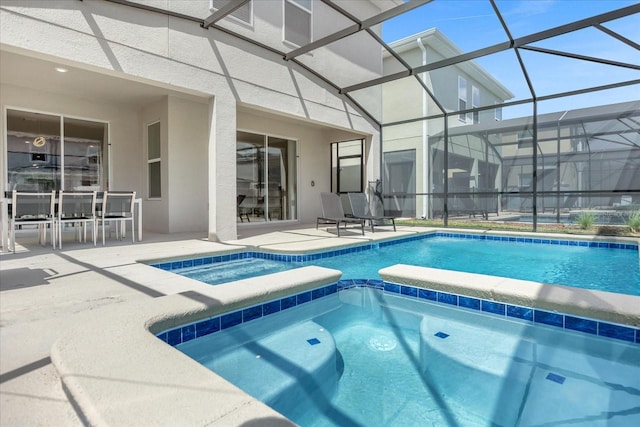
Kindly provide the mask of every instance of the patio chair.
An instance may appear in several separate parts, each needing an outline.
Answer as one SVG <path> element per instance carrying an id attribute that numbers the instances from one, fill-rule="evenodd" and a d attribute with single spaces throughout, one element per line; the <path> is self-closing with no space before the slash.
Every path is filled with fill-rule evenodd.
<path id="1" fill-rule="evenodd" d="M 136 196 L 136 192 L 113 192 L 105 191 L 102 198 L 102 203 L 100 209 L 100 214 L 96 216 L 97 226 L 101 225 L 103 246 L 105 245 L 105 225 L 108 223 L 115 223 L 116 239 L 120 240 L 125 236 L 126 222 L 131 222 L 132 239 L 132 243 L 135 243 L 134 203 Z"/>
<path id="2" fill-rule="evenodd" d="M 367 198 L 364 193 L 348 193 L 348 199 L 354 217 L 369 221 L 371 227 L 371 231 L 374 232 L 374 225 L 387 225 L 384 223 L 390 221 L 394 231 L 396 232 L 395 217 L 391 216 L 383 216 L 375 215 L 371 212 Z"/>
<path id="3" fill-rule="evenodd" d="M 58 198 L 58 208 L 56 220 L 57 224 L 58 240 L 59 248 L 62 249 L 62 232 L 65 225 L 72 225 L 76 230 L 77 239 L 86 242 L 86 233 L 87 225 L 91 225 L 93 245 L 96 245 L 97 236 L 96 219 L 96 203 L 97 191 L 85 192 L 68 192 L 60 191 Z M 83 233 L 81 238 L 81 232 Z"/>
<path id="4" fill-rule="evenodd" d="M 241 206 L 241 205 L 246 198 L 246 195 L 242 194 L 238 194 L 240 195 L 237 195 L 237 214 L 242 223 L 243 222 L 243 216 L 246 217 L 247 221 L 250 222 L 249 213 L 248 215 L 249 209 L 246 208 Z"/>
<path id="5" fill-rule="evenodd" d="M 364 226 L 365 220 L 360 218 L 346 217 L 343 210 L 341 198 L 337 194 L 331 193 L 321 193 L 322 216 L 317 218 L 316 229 L 318 229 L 319 224 L 335 224 L 337 229 L 338 236 L 340 236 L 340 227 L 342 224 L 346 228 L 347 224 L 356 224 L 360 226 L 362 234 L 364 236 Z"/>
<path id="6" fill-rule="evenodd" d="M 11 218 L 10 223 L 11 244 L 12 250 L 15 254 L 15 235 L 16 229 L 26 225 L 37 225 L 40 244 L 46 244 L 46 228 L 50 228 L 51 242 L 55 249 L 55 191 L 47 192 L 22 192 L 14 190 L 12 193 Z"/>

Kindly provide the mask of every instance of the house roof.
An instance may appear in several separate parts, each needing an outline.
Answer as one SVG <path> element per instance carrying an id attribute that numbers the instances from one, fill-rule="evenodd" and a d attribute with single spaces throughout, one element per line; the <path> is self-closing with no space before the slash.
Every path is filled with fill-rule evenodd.
<path id="1" fill-rule="evenodd" d="M 418 43 L 430 48 L 439 53 L 441 57 L 448 58 L 462 55 L 464 52 L 443 33 L 437 28 L 431 28 L 393 42 L 388 44 L 395 52 L 401 53 L 418 48 Z M 496 96 L 504 101 L 514 98 L 514 94 L 487 71 L 475 61 L 467 61 L 458 64 L 458 67 L 485 87 Z"/>

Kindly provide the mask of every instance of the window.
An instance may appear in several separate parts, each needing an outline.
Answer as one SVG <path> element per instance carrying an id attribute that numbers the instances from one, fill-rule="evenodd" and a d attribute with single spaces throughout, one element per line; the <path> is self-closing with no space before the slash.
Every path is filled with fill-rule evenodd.
<path id="1" fill-rule="evenodd" d="M 253 8 L 253 0 L 249 1 L 228 15 L 229 16 L 236 19 L 248 24 L 252 24 Z M 229 0 L 210 0 L 210 10 L 217 10 L 229 3 Z"/>
<path id="2" fill-rule="evenodd" d="M 465 78 L 458 76 L 458 111 L 462 111 L 466 110 L 467 106 L 467 82 Z M 459 120 L 466 123 L 466 113 L 462 113 L 458 115 Z"/>
<path id="3" fill-rule="evenodd" d="M 517 136 L 518 148 L 531 148 L 533 145 L 533 136 L 530 130 L 526 129 L 518 132 Z"/>
<path id="4" fill-rule="evenodd" d="M 532 178 L 531 173 L 520 173 L 518 176 L 518 182 L 520 189 L 528 189 L 531 187 L 532 183 Z"/>
<path id="5" fill-rule="evenodd" d="M 331 168 L 332 172 L 331 179 L 331 191 L 339 193 L 356 192 L 363 192 L 363 172 L 364 168 L 363 151 L 364 140 L 358 138 L 358 140 L 335 142 L 331 144 Z"/>
<path id="6" fill-rule="evenodd" d="M 494 117 L 496 121 L 501 121 L 502 119 L 502 108 L 500 107 L 498 107 L 494 109 Z M 495 104 L 498 105 L 497 101 Z"/>
<path id="7" fill-rule="evenodd" d="M 292 43 L 298 46 L 302 46 L 311 42 L 312 38 L 312 17 L 311 0 L 284 0 L 284 40 Z"/>
<path id="8" fill-rule="evenodd" d="M 147 153 L 148 175 L 148 198 L 161 198 L 161 134 L 160 121 L 147 125 Z"/>
<path id="9" fill-rule="evenodd" d="M 67 191 L 80 190 L 100 190 L 107 187 L 106 158 L 108 135 L 108 123 L 66 117 L 57 115 L 14 110 L 7 110 L 7 175 L 8 190 L 40 191 L 63 190 Z"/>
<path id="10" fill-rule="evenodd" d="M 480 93 L 478 88 L 474 86 L 472 86 L 472 108 L 478 108 L 480 103 Z M 473 124 L 475 124 L 479 123 L 479 111 L 475 110 L 472 112 Z"/>
<path id="11" fill-rule="evenodd" d="M 262 222 L 284 220 L 293 220 L 297 218 L 297 142 L 294 140 L 238 131 L 236 145 L 236 184 L 237 222 Z"/>

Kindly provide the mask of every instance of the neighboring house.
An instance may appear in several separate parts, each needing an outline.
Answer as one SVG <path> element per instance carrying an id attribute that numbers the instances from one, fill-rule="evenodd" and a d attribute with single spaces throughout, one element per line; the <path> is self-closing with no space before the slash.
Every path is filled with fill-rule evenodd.
<path id="1" fill-rule="evenodd" d="M 319 212 L 320 191 L 331 191 L 331 144 L 346 141 L 364 141 L 362 175 L 377 176 L 380 162 L 378 158 L 379 127 L 326 80 L 283 58 L 279 52 L 288 52 L 341 28 L 322 3 L 305 0 L 251 1 L 216 24 L 221 28 L 203 29 L 196 18 L 208 18 L 227 2 L 168 0 L 159 3 L 136 1 L 144 8 L 107 1 L 50 0 L 46 1 L 3 1 L 0 5 L 0 93 L 2 136 L 0 146 L 0 191 L 16 188 L 41 189 L 86 189 L 135 190 L 143 199 L 144 229 L 161 233 L 206 231 L 211 240 L 236 239 L 240 208 L 252 223 L 269 221 L 314 222 Z M 378 43 L 362 40 L 360 44 L 328 46 L 316 54 L 302 56 L 300 63 L 324 62 L 356 82 L 382 75 L 382 51 Z M 368 17 L 402 3 L 396 0 L 340 1 L 342 7 Z M 224 32 L 224 28 L 248 37 L 247 41 Z M 250 42 L 249 38 L 261 40 L 263 47 Z M 167 10 L 152 10 L 155 4 Z"/>
<path id="2" fill-rule="evenodd" d="M 453 115 L 448 121 L 449 128 L 473 124 L 492 122 L 501 119 L 500 104 L 512 98 L 513 94 L 474 61 L 469 61 L 421 74 L 419 78 L 429 91 L 422 90 L 414 77 L 401 79 L 386 85 L 382 93 L 384 122 L 393 122 L 395 117 L 434 117 L 447 112 L 465 110 L 486 105 L 499 105 L 496 109 Z M 385 193 L 427 193 L 444 191 L 443 163 L 443 118 L 386 126 L 383 130 L 383 145 Z M 448 149 L 449 179 L 449 192 L 467 191 L 478 188 L 495 188 L 499 165 L 494 152 L 487 152 L 480 146 L 471 146 L 465 141 L 458 141 L 454 139 Z M 389 44 L 407 64 L 413 67 L 429 64 L 464 53 L 438 29 L 433 28 Z M 387 202 L 386 209 L 404 216 L 430 217 L 437 203 L 425 196 L 416 198 L 399 196 Z M 399 71 L 398 62 L 388 53 L 384 59 L 384 74 Z M 490 177 L 481 175 L 488 172 Z"/>

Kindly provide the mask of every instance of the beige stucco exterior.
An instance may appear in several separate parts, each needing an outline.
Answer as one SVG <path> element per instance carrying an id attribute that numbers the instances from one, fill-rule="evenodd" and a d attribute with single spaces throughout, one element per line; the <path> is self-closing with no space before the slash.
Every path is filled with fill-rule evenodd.
<path id="1" fill-rule="evenodd" d="M 143 199 L 144 229 L 156 232 L 206 231 L 212 240 L 228 240 L 237 237 L 235 190 L 235 142 L 237 129 L 286 137 L 298 142 L 298 222 L 313 222 L 319 212 L 318 192 L 330 190 L 330 142 L 364 137 L 368 150 L 365 181 L 375 179 L 379 163 L 374 147 L 379 143 L 379 131 L 375 124 L 337 94 L 335 89 L 303 69 L 272 52 L 213 29 L 206 30 L 191 20 L 109 2 L 90 0 L 80 2 L 75 0 L 31 1 L 3 1 L 0 7 L 0 61 L 2 65 L 0 93 L 3 127 L 8 108 L 109 123 L 109 188 L 135 190 Z M 161 197 L 149 199 L 147 189 L 147 124 L 161 122 Z M 254 2 L 253 27 L 249 28 L 231 20 L 224 25 L 236 25 L 240 32 L 254 31 L 271 38 L 282 31 L 282 18 L 272 2 Z M 381 72 L 381 60 L 376 64 L 367 52 L 350 50 L 334 52 L 335 58 L 344 58 L 341 67 L 356 64 L 349 72 L 361 72 L 368 78 Z M 211 14 L 208 0 L 195 1 L 165 0 L 150 5 L 189 16 L 206 17 Z M 6 143 L 3 132 L 0 167 L 0 190 L 4 191 L 7 184 Z M 316 37 L 330 30 L 319 24 L 315 26 Z M 326 23 L 319 7 L 313 22 Z M 70 72 L 57 75 L 54 66 L 65 66 Z M 363 2 L 362 7 L 378 10 L 375 2 Z"/>

